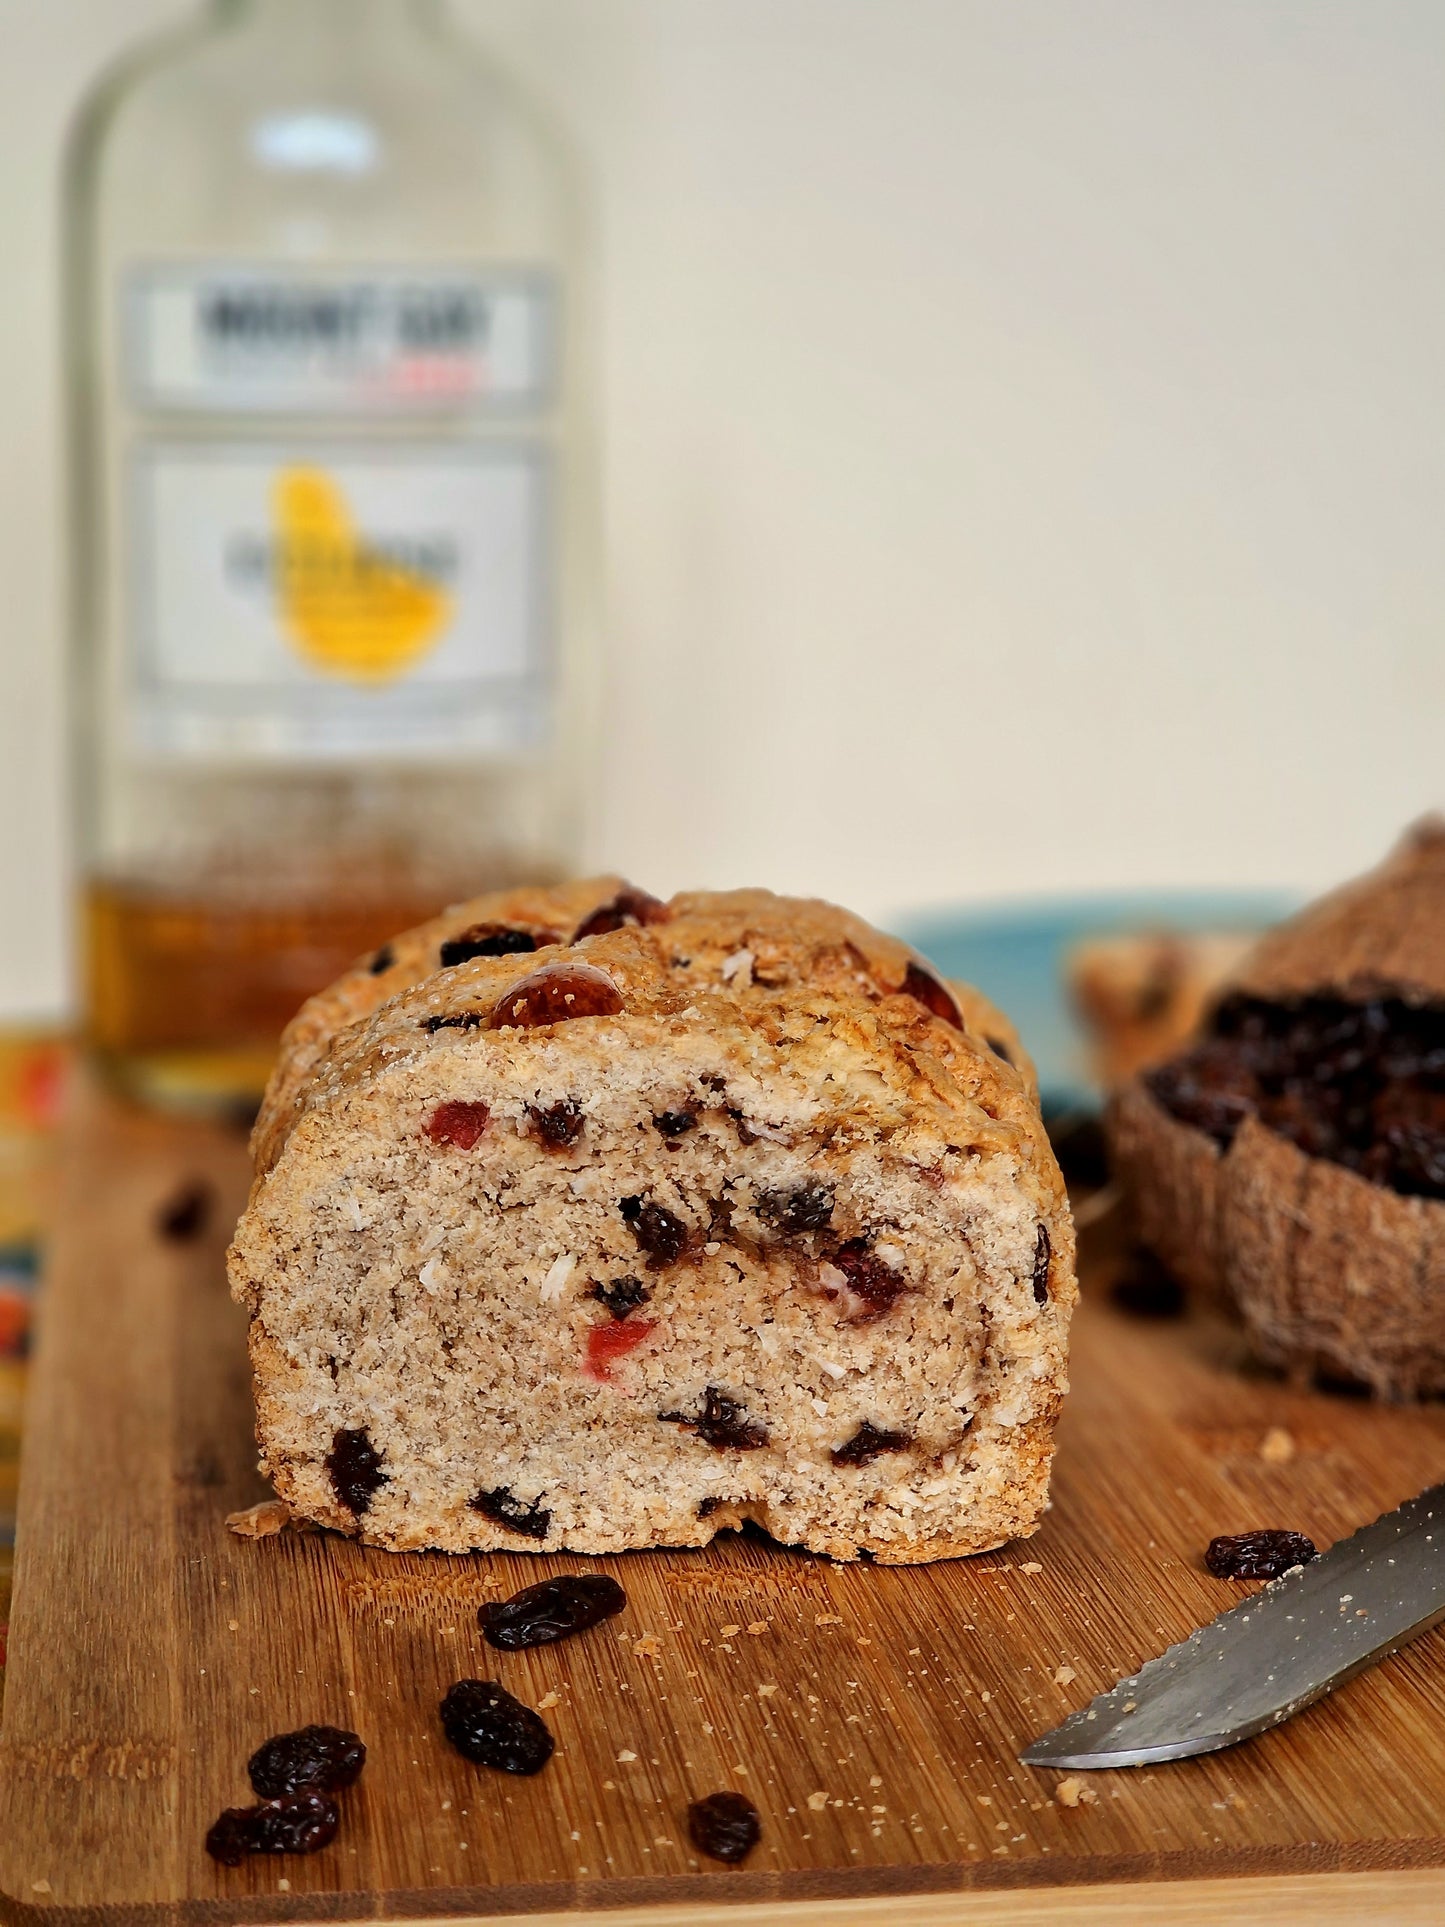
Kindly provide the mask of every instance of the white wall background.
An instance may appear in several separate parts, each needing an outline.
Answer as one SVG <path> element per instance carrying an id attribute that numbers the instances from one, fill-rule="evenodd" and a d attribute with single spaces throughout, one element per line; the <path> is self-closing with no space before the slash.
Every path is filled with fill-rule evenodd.
<path id="1" fill-rule="evenodd" d="M 604 235 L 612 676 L 597 854 L 655 888 L 746 879 L 821 891 L 873 911 L 972 896 L 1145 882 L 1322 882 L 1370 860 L 1406 818 L 1445 797 L 1445 16 L 1439 0 L 457 0 L 459 12 L 566 118 L 593 170 Z M 61 130 L 90 75 L 137 32 L 176 16 L 176 0 L 0 0 L 0 1013 L 58 1008 L 67 982 L 59 620 L 62 573 L 55 175 Z"/>

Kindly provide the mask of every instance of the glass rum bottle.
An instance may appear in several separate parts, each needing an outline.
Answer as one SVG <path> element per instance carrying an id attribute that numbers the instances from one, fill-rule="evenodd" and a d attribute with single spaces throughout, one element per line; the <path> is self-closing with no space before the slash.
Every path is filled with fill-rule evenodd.
<path id="1" fill-rule="evenodd" d="M 67 182 L 69 381 L 72 410 L 76 767 L 87 1039 L 101 1062 L 132 1094 L 170 1105 L 228 1108 L 255 1098 L 282 1026 L 301 1000 L 370 946 L 463 895 L 574 866 L 590 712 L 587 529 L 592 513 L 578 308 L 582 246 L 569 167 L 556 139 L 426 0 L 214 0 L 208 14 L 125 62 L 92 93 L 73 135 Z"/>

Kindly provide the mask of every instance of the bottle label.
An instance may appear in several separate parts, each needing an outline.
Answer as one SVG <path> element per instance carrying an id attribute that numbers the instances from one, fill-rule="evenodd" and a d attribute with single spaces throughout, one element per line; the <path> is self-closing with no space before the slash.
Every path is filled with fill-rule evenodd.
<path id="1" fill-rule="evenodd" d="M 348 271 L 176 263 L 139 266 L 125 277 L 123 304 L 126 376 L 131 400 L 139 409 L 246 413 L 375 414 L 536 410 L 551 401 L 556 385 L 556 293 L 550 276 L 531 269 L 370 268 Z"/>
<path id="2" fill-rule="evenodd" d="M 550 461 L 544 447 L 491 439 L 469 442 L 141 443 L 131 469 L 131 714 L 135 746 L 156 754 L 271 758 L 527 751 L 547 732 L 551 645 Z"/>

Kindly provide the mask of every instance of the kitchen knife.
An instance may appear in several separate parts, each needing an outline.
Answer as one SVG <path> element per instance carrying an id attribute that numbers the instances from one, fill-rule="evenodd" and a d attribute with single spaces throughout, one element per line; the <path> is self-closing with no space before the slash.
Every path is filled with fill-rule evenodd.
<path id="1" fill-rule="evenodd" d="M 1187 1757 L 1228 1747 L 1284 1721 L 1376 1661 L 1445 1619 L 1445 1484 L 1429 1489 L 1233 1607 L 1035 1741 L 1019 1757 L 1027 1765 L 1082 1769 L 1123 1767 Z"/>

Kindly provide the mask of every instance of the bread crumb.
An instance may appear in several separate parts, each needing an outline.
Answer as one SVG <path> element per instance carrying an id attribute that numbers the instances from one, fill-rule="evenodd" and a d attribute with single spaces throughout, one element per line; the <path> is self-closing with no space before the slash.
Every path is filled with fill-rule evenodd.
<path id="1" fill-rule="evenodd" d="M 833 1614 L 817 1614 L 814 1621 L 815 1627 L 842 1625 L 844 1621 L 841 1615 Z"/>
<path id="2" fill-rule="evenodd" d="M 882 1776 L 875 1774 L 870 1776 L 869 1783 L 870 1787 L 880 1787 L 883 1783 Z"/>
<path id="3" fill-rule="evenodd" d="M 810 1811 L 819 1812 L 825 1809 L 828 1799 L 826 1792 L 819 1790 L 808 1795 L 806 1803 Z"/>
<path id="4" fill-rule="evenodd" d="M 229 1530 L 242 1538 L 257 1539 L 280 1534 L 290 1522 L 290 1509 L 283 1501 L 271 1499 L 227 1515 L 225 1523 Z"/>
<path id="5" fill-rule="evenodd" d="M 1082 1804 L 1091 1804 L 1097 1801 L 1097 1792 L 1078 1776 L 1068 1776 L 1059 1782 L 1055 1789 L 1054 1798 L 1059 1805 L 1069 1808 L 1075 1808 Z"/>
<path id="6" fill-rule="evenodd" d="M 538 1702 L 538 1710 L 548 1710 L 555 1707 L 562 1702 L 557 1692 L 549 1690 Z"/>
<path id="7" fill-rule="evenodd" d="M 282 1877 L 277 1883 L 279 1891 L 289 1892 L 291 1887 L 290 1879 Z"/>
<path id="8" fill-rule="evenodd" d="M 638 1757 L 635 1752 L 629 1749 L 622 1749 L 616 1756 L 618 1763 L 627 1763 L 634 1762 Z"/>
<path id="9" fill-rule="evenodd" d="M 992 1698 L 991 1691 L 985 1690 L 980 1693 L 980 1698 L 983 1703 L 990 1703 Z"/>
<path id="10" fill-rule="evenodd" d="M 766 1698 L 775 1694 L 779 1690 L 777 1682 L 765 1682 L 757 1687 L 757 1697 Z"/>
<path id="11" fill-rule="evenodd" d="M 655 1659 L 660 1657 L 662 1648 L 660 1640 L 656 1635 L 648 1634 L 634 1640 L 632 1649 L 634 1656 L 641 1656 Z"/>
<path id="12" fill-rule="evenodd" d="M 239 1629 L 239 1620 L 232 1618 L 227 1621 L 227 1627 L 228 1631 L 235 1632 Z"/>
<path id="13" fill-rule="evenodd" d="M 1065 1686 L 1069 1684 L 1077 1677 L 1075 1669 L 1066 1665 L 1060 1665 L 1052 1675 L 1053 1681 L 1056 1685 Z"/>
<path id="14" fill-rule="evenodd" d="M 728 1639 L 736 1636 L 743 1628 L 738 1624 L 730 1623 L 719 1627 L 719 1638 Z"/>
<path id="15" fill-rule="evenodd" d="M 1259 1449 L 1259 1457 L 1264 1463 L 1276 1465 L 1286 1464 L 1292 1460 L 1296 1452 L 1295 1442 L 1289 1431 L 1276 1425 L 1266 1432 Z"/>
<path id="16" fill-rule="evenodd" d="M 1022 1574 L 1037 1574 L 1043 1570 L 1042 1563 L 1035 1561 L 1031 1561 L 1021 1565 L 1018 1569 Z"/>
<path id="17" fill-rule="evenodd" d="M 764 1635 L 769 1629 L 770 1622 L 765 1620 L 750 1622 L 746 1627 L 746 1631 L 750 1636 L 757 1637 Z"/>
<path id="18" fill-rule="evenodd" d="M 51 1884 L 47 1879 L 42 1878 L 31 1882 L 31 1891 L 38 1894 L 47 1894 L 52 1891 Z"/>

